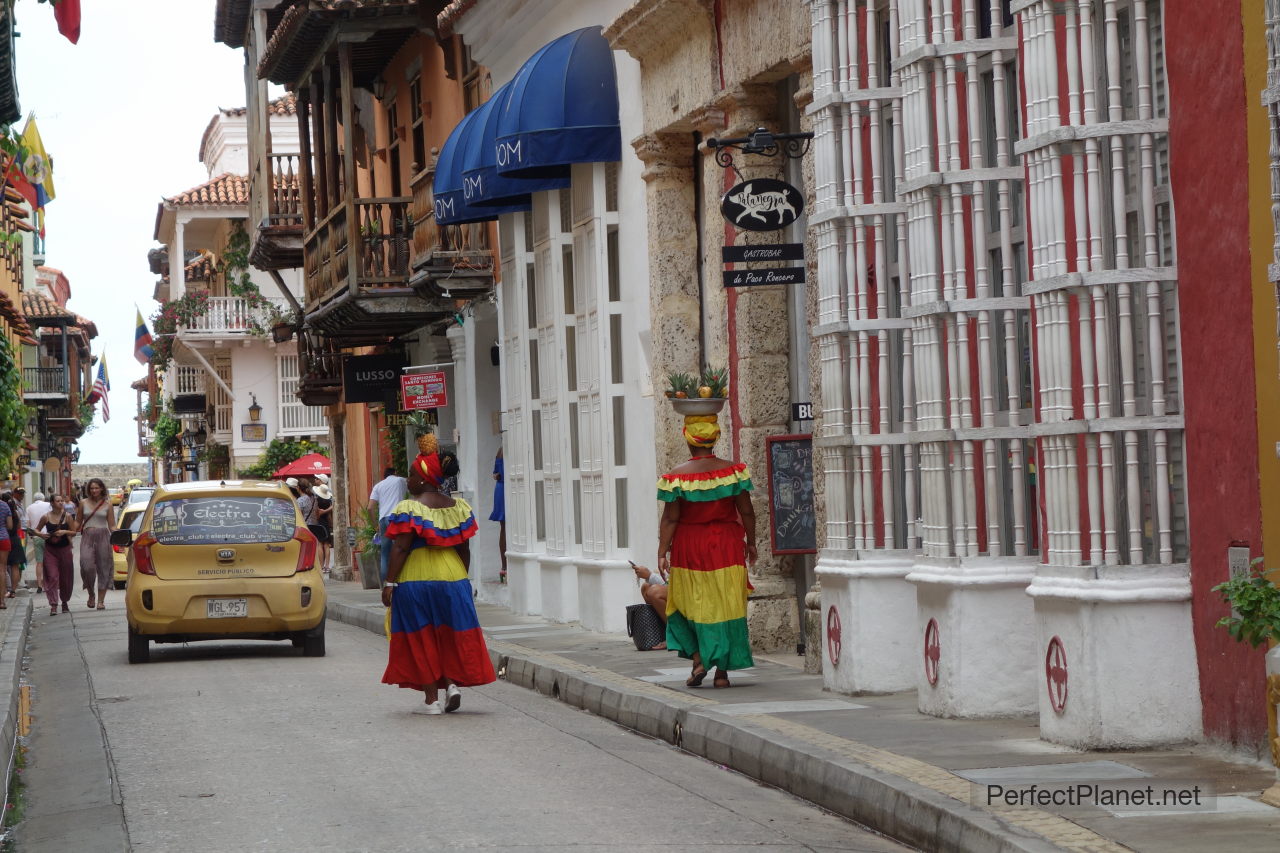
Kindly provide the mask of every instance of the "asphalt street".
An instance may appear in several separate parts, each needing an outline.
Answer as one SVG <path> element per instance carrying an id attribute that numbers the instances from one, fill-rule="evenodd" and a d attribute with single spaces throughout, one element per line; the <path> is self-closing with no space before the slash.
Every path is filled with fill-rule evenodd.
<path id="1" fill-rule="evenodd" d="M 34 695 L 22 810 L 15 851 L 264 851 L 325 850 L 413 851 L 448 848 L 611 851 L 736 849 L 893 851 L 907 849 L 777 790 L 528 690 L 503 682 L 465 691 L 460 712 L 437 717 L 413 715 L 422 695 L 380 684 L 387 646 L 377 634 L 329 621 L 327 658 L 304 658 L 287 643 L 228 642 L 153 647 L 152 664 L 127 665 L 122 596 L 116 595 L 106 611 L 88 611 L 80 595 L 72 614 L 52 616 L 40 606 L 32 622 L 28 679 Z"/>

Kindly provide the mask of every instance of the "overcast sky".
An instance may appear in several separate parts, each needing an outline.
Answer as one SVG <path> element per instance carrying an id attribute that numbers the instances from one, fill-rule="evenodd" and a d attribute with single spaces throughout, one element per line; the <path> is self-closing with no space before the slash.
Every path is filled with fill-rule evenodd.
<path id="1" fill-rule="evenodd" d="M 217 109 L 244 106 L 243 53 L 213 41 L 214 0 L 119 0 L 84 2 L 81 38 L 75 46 L 57 32 L 51 5 L 30 0 L 16 0 L 15 11 L 19 37 L 16 42 L 20 104 L 25 114 L 34 111 L 46 150 L 54 162 L 56 198 L 47 206 L 47 265 L 64 271 L 71 285 L 70 309 L 95 322 L 100 335 L 93 341 L 94 354 L 106 353 L 111 386 L 109 423 L 102 425 L 100 413 L 92 430 L 80 440 L 81 463 L 136 462 L 135 392 L 128 385 L 146 373 L 132 355 L 136 304 L 148 318 L 157 306 L 151 299 L 155 280 L 147 265 L 158 201 L 208 180 L 198 156 L 200 137 Z"/>

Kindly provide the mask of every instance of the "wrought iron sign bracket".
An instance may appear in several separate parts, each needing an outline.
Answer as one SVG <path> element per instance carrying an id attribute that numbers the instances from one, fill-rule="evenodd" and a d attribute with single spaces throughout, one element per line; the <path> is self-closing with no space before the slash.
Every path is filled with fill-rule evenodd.
<path id="1" fill-rule="evenodd" d="M 773 133 L 762 127 L 758 127 L 747 137 L 721 139 L 712 137 L 705 140 L 706 147 L 715 151 L 715 160 L 722 168 L 738 170 L 733 160 L 732 150 L 737 150 L 743 153 L 769 157 L 781 155 L 788 159 L 799 159 L 807 153 L 814 135 L 812 132 L 798 133 Z"/>

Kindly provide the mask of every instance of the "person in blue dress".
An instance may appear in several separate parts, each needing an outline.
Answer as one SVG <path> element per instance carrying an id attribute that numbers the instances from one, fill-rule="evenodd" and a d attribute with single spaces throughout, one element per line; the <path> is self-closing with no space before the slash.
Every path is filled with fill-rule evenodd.
<path id="1" fill-rule="evenodd" d="M 504 461 L 503 456 L 503 449 L 499 447 L 495 459 L 492 475 L 495 482 L 493 509 L 489 517 L 490 521 L 499 522 L 499 543 L 501 567 L 499 579 L 501 584 L 507 582 L 506 540 L 505 531 Z"/>

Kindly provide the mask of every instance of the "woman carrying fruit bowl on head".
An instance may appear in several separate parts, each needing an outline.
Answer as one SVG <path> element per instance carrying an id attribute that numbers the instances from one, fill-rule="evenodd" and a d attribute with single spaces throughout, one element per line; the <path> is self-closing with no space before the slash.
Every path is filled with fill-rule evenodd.
<path id="1" fill-rule="evenodd" d="M 693 663 L 687 686 L 701 686 L 710 668 L 715 667 L 714 687 L 730 687 L 729 672 L 754 666 L 745 618 L 748 590 L 747 566 L 756 561 L 755 517 L 749 494 L 753 487 L 747 465 L 715 456 L 714 446 L 721 432 L 716 413 L 685 414 L 683 433 L 691 458 L 660 477 L 657 497 L 663 504 L 658 551 L 660 572 L 669 582 L 666 646 Z M 727 390 L 726 370 L 705 373 L 700 386 L 683 374 L 673 376 L 671 395 L 678 412 L 693 389 L 698 398 L 688 403 L 702 403 L 709 409 L 718 409 Z"/>

